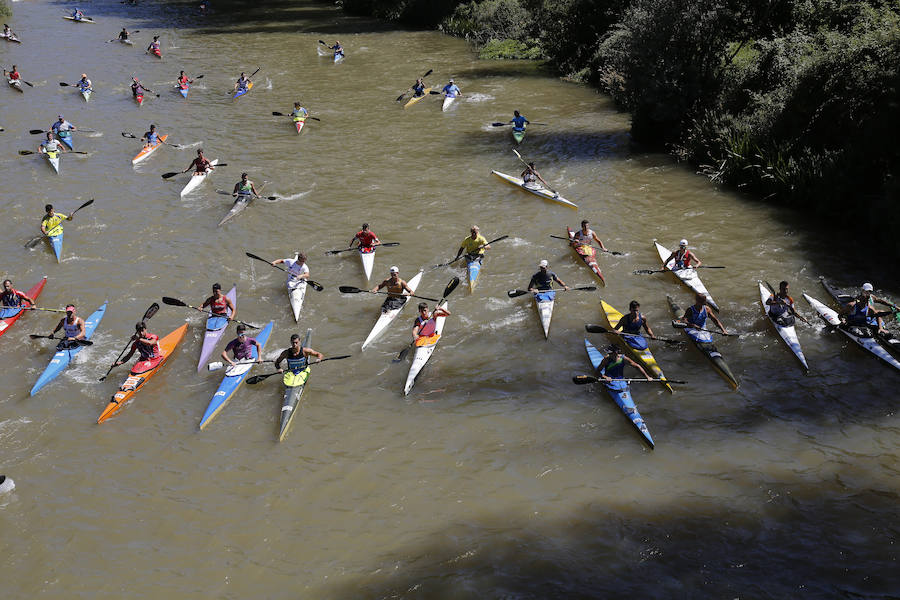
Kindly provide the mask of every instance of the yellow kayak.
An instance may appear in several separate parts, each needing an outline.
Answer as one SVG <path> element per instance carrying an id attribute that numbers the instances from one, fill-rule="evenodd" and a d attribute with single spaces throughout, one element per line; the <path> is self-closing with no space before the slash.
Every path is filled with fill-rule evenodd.
<path id="1" fill-rule="evenodd" d="M 415 96 L 411 98 L 404 104 L 403 108 L 405 109 L 413 105 L 428 96 L 430 92 L 433 88 L 432 87 L 428 87 L 424 89 L 422 96 L 415 97 Z"/>
<path id="2" fill-rule="evenodd" d="M 634 358 L 644 366 L 654 378 L 662 379 L 666 379 L 656 360 L 649 349 L 640 350 L 632 347 L 627 343 L 626 338 L 610 334 L 611 336 L 616 338 L 619 345 L 627 348 Z M 601 304 L 607 323 L 607 328 L 613 330 L 618 322 L 622 319 L 623 314 L 601 299 Z M 670 393 L 675 393 L 669 384 L 664 384 Z"/>

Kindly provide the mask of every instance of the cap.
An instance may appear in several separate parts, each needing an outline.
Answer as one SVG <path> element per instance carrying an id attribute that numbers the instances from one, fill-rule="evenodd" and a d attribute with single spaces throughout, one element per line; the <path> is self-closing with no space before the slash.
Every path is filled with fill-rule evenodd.
<path id="1" fill-rule="evenodd" d="M 685 239 L 681 239 L 679 243 L 680 246 L 686 246 L 688 245 L 688 241 Z"/>
<path id="2" fill-rule="evenodd" d="M 242 324 L 239 324 L 236 329 L 237 333 L 240 334 L 245 332 L 246 330 L 246 326 Z"/>
<path id="3" fill-rule="evenodd" d="M 64 119 L 62 115 L 58 115 L 58 119 L 62 120 Z"/>
<path id="4" fill-rule="evenodd" d="M 65 308 L 66 312 L 73 311 L 75 310 L 75 306 L 72 304 L 68 304 Z"/>
<path id="5" fill-rule="evenodd" d="M 399 273 L 399 268 L 396 266 L 391 266 L 389 270 L 390 273 Z"/>
<path id="6" fill-rule="evenodd" d="M 870 283 L 864 283 L 862 286 L 862 290 L 865 291 L 873 291 L 874 289 L 873 285 Z"/>
<path id="7" fill-rule="evenodd" d="M 541 260 L 539 263 L 539 267 L 541 268 L 545 268 L 549 266 L 549 264 L 547 260 Z"/>

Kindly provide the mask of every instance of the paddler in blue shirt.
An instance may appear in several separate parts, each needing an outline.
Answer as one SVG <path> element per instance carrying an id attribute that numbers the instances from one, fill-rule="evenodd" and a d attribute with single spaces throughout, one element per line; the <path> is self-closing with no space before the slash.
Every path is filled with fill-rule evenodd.
<path id="1" fill-rule="evenodd" d="M 84 18 L 84 14 L 81 10 L 76 7 L 72 12 L 71 17 L 76 20 L 81 20 Z"/>
<path id="2" fill-rule="evenodd" d="M 682 318 L 676 321 L 686 323 L 689 328 L 704 329 L 706 324 L 707 317 L 713 320 L 723 334 L 727 334 L 727 330 L 714 312 L 707 310 L 707 298 L 705 294 L 697 293 L 695 296 L 695 304 L 687 308 Z"/>
<path id="3" fill-rule="evenodd" d="M 868 327 L 873 335 L 887 334 L 882 317 L 876 313 L 874 304 L 877 302 L 896 310 L 896 306 L 873 295 L 874 286 L 868 282 L 863 284 L 859 295 L 842 307 L 840 313 L 844 321 L 851 326 Z"/>
<path id="4" fill-rule="evenodd" d="M 145 133 L 141 139 L 141 141 L 145 141 L 147 145 L 155 145 L 159 141 L 159 137 L 157 131 L 156 125 L 152 124 L 151 123 L 149 131 Z"/>
<path id="5" fill-rule="evenodd" d="M 309 116 L 308 110 L 301 106 L 301 102 L 294 102 L 294 107 L 290 115 L 294 122 L 304 121 Z"/>
<path id="6" fill-rule="evenodd" d="M 62 139 L 71 137 L 71 131 L 75 131 L 76 127 L 72 124 L 64 119 L 62 115 L 58 115 L 58 120 L 51 125 L 51 130 L 58 138 Z"/>
<path id="7" fill-rule="evenodd" d="M 92 83 L 85 73 L 81 73 L 81 78 L 77 84 L 76 84 L 82 92 L 88 90 L 92 90 Z"/>
<path id="8" fill-rule="evenodd" d="M 547 260 L 541 260 L 539 264 L 539 271 L 532 276 L 528 286 L 528 291 L 534 293 L 536 298 L 539 302 L 552 301 L 555 297 L 555 291 L 550 290 L 554 281 L 564 288 L 565 291 L 570 289 L 564 282 L 559 279 L 555 273 L 549 270 L 549 264 Z"/>
<path id="9" fill-rule="evenodd" d="M 334 45 L 328 47 L 334 51 L 334 57 L 336 58 L 339 56 L 344 58 L 344 52 L 341 43 L 337 39 Z"/>
<path id="10" fill-rule="evenodd" d="M 629 346 L 638 350 L 643 350 L 649 348 L 646 340 L 641 333 L 642 327 L 651 339 L 657 339 L 643 314 L 639 311 L 640 305 L 636 300 L 632 300 L 629 304 L 629 313 L 623 316 L 614 327 L 615 330 L 621 330 L 628 335 L 624 336 L 623 338 Z"/>
<path id="11" fill-rule="evenodd" d="M 640 371 L 647 380 L 653 380 L 641 365 L 622 353 L 621 349 L 616 344 L 608 346 L 605 350 L 607 353 L 597 368 L 599 378 L 605 381 L 611 381 L 624 378 L 624 366 L 630 365 Z"/>
<path id="12" fill-rule="evenodd" d="M 445 96 L 450 98 L 454 98 L 458 96 L 462 96 L 462 94 L 459 87 L 455 84 L 453 79 L 450 79 L 447 85 L 442 88 L 442 92 Z"/>
<path id="13" fill-rule="evenodd" d="M 424 96 L 425 84 L 423 78 L 417 78 L 415 83 L 411 89 L 413 93 L 413 97 L 419 97 Z"/>
<path id="14" fill-rule="evenodd" d="M 299 334 L 293 334 L 290 339 L 291 346 L 283 351 L 275 361 L 274 366 L 279 373 L 284 373 L 283 382 L 286 387 L 294 387 L 304 384 L 308 376 L 309 357 L 314 357 L 319 361 L 323 360 L 325 355 L 313 349 L 302 346 L 301 338 Z M 282 361 L 286 361 L 287 370 L 281 367 Z"/>
<path id="15" fill-rule="evenodd" d="M 530 123 L 524 116 L 522 116 L 518 110 L 515 110 L 513 119 L 509 122 L 513 124 L 513 130 L 520 132 L 525 130 L 527 124 Z"/>

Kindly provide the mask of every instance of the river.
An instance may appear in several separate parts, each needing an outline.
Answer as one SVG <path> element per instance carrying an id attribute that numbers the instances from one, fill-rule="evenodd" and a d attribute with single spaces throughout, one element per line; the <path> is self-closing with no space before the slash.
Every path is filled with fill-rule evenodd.
<path id="1" fill-rule="evenodd" d="M 48 275 L 40 305 L 56 308 L 74 301 L 83 317 L 108 298 L 111 303 L 93 341 L 70 368 L 33 398 L 27 393 L 52 356 L 51 342 L 27 338 L 53 329 L 56 315 L 27 313 L 0 341 L 0 470 L 16 481 L 17 490 L 0 497 L 0 579 L 6 598 L 279 598 L 882 597 L 897 593 L 898 459 L 897 372 L 823 327 L 800 293 L 827 301 L 817 277 L 824 274 L 848 289 L 872 278 L 879 294 L 900 298 L 895 274 L 882 274 L 876 257 L 843 254 L 844 241 L 798 213 L 718 188 L 665 155 L 644 152 L 630 143 L 628 117 L 590 88 L 558 80 L 531 63 L 479 61 L 465 42 L 433 32 L 409 31 L 347 16 L 331 5 L 300 2 L 221 4 L 204 18 L 191 3 L 94 2 L 80 7 L 98 23 L 77 25 L 59 17 L 73 5 L 23 0 L 8 21 L 25 43 L 0 45 L 3 65 L 15 64 L 34 88 L 0 90 L 4 272 L 22 290 Z M 277 442 L 281 386 L 277 377 L 243 388 L 204 431 L 197 424 L 222 375 L 196 369 L 205 321 L 195 311 L 163 305 L 150 327 L 162 335 L 189 321 L 188 335 L 164 369 L 111 420 L 97 426 L 97 417 L 127 372 L 123 366 L 98 383 L 147 305 L 168 295 L 198 306 L 215 281 L 238 286 L 239 318 L 252 323 L 276 322 L 266 358 L 287 347 L 290 334 L 313 328 L 312 346 L 328 355 L 351 354 L 353 358 L 315 366 L 289 437 Z M 694 347 L 651 346 L 667 377 L 689 381 L 671 395 L 653 385 L 633 385 L 633 396 L 657 444 L 651 451 L 599 386 L 573 386 L 571 376 L 591 372 L 582 340 L 605 346 L 605 336 L 584 333 L 584 323 L 601 323 L 601 297 L 621 310 L 636 298 L 659 336 L 674 338 L 665 295 L 687 306 L 691 294 L 668 274 L 634 275 L 632 270 L 658 267 L 652 240 L 673 248 L 685 236 L 703 261 L 728 268 L 702 272 L 728 329 L 746 335 L 715 340 L 742 385 L 733 393 Z M 510 235 L 490 249 L 476 291 L 455 290 L 442 341 L 408 397 L 402 394 L 409 363 L 391 363 L 409 339 L 410 309 L 370 348 L 359 350 L 378 313 L 378 297 L 339 294 L 337 285 L 366 286 L 357 256 L 324 252 L 344 247 L 365 220 L 382 240 L 401 243 L 377 252 L 373 284 L 395 263 L 405 278 L 451 258 L 474 222 L 488 239 Z M 508 299 L 506 290 L 525 287 L 541 258 L 568 284 L 598 284 L 557 236 L 585 217 L 617 256 L 601 256 L 607 287 L 558 295 L 548 341 L 528 297 Z M 761 314 L 757 284 L 788 279 L 799 309 L 815 325 L 797 327 L 811 370 L 807 376 Z M 509 130 L 489 124 L 510 119 L 515 108 L 535 122 L 519 149 L 563 195 L 580 205 L 577 212 L 517 190 L 490 174 L 521 172 Z M 303 249 L 323 292 L 308 291 L 299 324 L 292 318 L 280 272 L 243 254 L 279 258 Z M 59 177 L 37 157 L 16 154 L 39 143 L 27 130 L 48 127 L 59 114 L 94 133 L 76 134 L 76 148 L 90 155 L 63 155 Z M 429 68 L 435 85 L 453 76 L 465 95 L 445 114 L 434 97 L 405 110 L 393 98 Z M 48 201 L 64 214 L 92 197 L 96 201 L 67 224 L 61 265 L 46 244 L 27 250 Z M 215 228 L 231 201 L 214 190 L 231 188 L 243 170 L 276 201 L 258 201 L 223 228 Z M 186 175 L 163 181 L 161 173 L 184 169 L 199 147 L 226 164 L 189 197 L 178 197 Z M 152 122 L 184 149 L 165 147 L 135 168 L 128 162 L 141 145 L 120 132 L 143 133 Z M 436 298 L 457 269 L 426 271 L 419 292 Z M 298 137 L 285 114 L 299 98 L 315 117 Z M 238 74 L 260 68 L 253 91 L 235 102 L 228 93 Z M 338 66 L 315 52 L 319 40 L 343 42 L 348 57 Z M 127 90 L 133 73 L 158 94 L 137 108 Z M 186 101 L 171 88 L 180 68 L 199 78 Z M 87 105 L 70 86 L 86 71 L 97 90 Z M 134 48 L 109 42 L 123 26 L 136 31 Z M 143 53 L 153 34 L 162 36 L 162 61 Z"/>

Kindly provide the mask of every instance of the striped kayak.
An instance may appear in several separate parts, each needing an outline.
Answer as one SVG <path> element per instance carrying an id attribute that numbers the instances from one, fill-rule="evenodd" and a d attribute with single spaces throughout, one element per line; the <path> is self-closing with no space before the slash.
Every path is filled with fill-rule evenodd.
<path id="1" fill-rule="evenodd" d="M 198 363 L 198 372 L 202 371 L 207 360 L 211 357 L 218 342 L 226 331 L 228 324 L 227 318 L 220 316 L 214 316 L 210 313 L 207 319 L 205 333 L 200 356 Z M 236 286 L 233 286 L 231 290 L 225 295 L 232 303 L 236 307 Z M 226 307 L 227 315 L 230 317 L 232 313 L 231 309 Z"/>
<path id="2" fill-rule="evenodd" d="M 514 140 L 517 144 L 521 144 L 525 137 L 525 129 L 517 130 L 514 128 L 512 131 L 512 135 Z"/>
<path id="3" fill-rule="evenodd" d="M 239 192 L 238 196 L 229 212 L 223 217 L 217 225 L 217 227 L 221 227 L 225 223 L 243 211 L 249 205 L 253 198 L 250 194 L 240 194 Z"/>
<path id="4" fill-rule="evenodd" d="M 8 307 L 6 308 L 0 308 L 0 336 L 6 333 L 11 326 L 20 318 L 25 311 L 21 308 L 15 307 Z M 47 281 L 47 277 L 45 275 L 41 280 L 27 291 L 25 294 L 36 301 L 38 297 L 41 293 Z"/>
<path id="5" fill-rule="evenodd" d="M 631 396 L 628 382 L 617 380 L 609 382 L 601 382 L 607 390 L 610 396 L 642 436 L 643 441 L 648 444 L 652 450 L 655 446 L 652 437 Z M 585 345 L 588 356 L 595 370 L 599 367 L 603 360 L 603 354 L 594 347 L 589 340 L 585 339 Z"/>
<path id="6" fill-rule="evenodd" d="M 59 235 L 48 237 L 49 241 L 59 264 L 61 257 L 63 241 L 63 231 Z"/>
<path id="7" fill-rule="evenodd" d="M 572 245 L 570 242 L 570 247 L 575 254 L 590 268 L 605 286 L 605 280 L 596 259 L 597 253 L 597 249 L 590 245 Z M 575 241 L 574 232 L 567 226 L 567 235 L 570 241 Z"/>
<path id="8" fill-rule="evenodd" d="M 125 405 L 130 398 L 139 391 L 148 380 L 158 373 L 165 364 L 185 335 L 188 325 L 186 323 L 158 341 L 161 352 L 162 359 L 155 363 L 151 361 L 138 361 L 132 368 L 128 377 L 119 388 L 98 418 L 98 424 L 108 419 Z"/>
<path id="9" fill-rule="evenodd" d="M 689 337 L 694 344 L 711 362 L 714 368 L 729 384 L 735 391 L 738 388 L 739 384 L 723 357 L 713 342 L 713 336 L 710 332 L 696 330 L 688 327 L 680 330 Z M 679 320 L 684 314 L 684 313 L 669 295 L 667 299 L 674 317 Z"/>
<path id="10" fill-rule="evenodd" d="M 177 91 L 186 99 L 188 96 L 190 85 L 188 82 L 183 84 L 178 84 L 175 86 Z"/>
<path id="11" fill-rule="evenodd" d="M 708 304 L 717 312 L 721 312 L 718 306 L 714 301 L 694 268 L 689 268 L 677 270 L 672 270 L 664 261 L 672 254 L 669 250 L 654 240 L 655 246 L 664 268 L 675 275 L 683 284 L 697 293 L 704 294 L 707 298 Z"/>
<path id="12" fill-rule="evenodd" d="M 452 104 L 453 104 L 456 99 L 456 97 L 445 97 L 443 101 L 441 110 L 443 111 L 447 111 Z"/>
<path id="13" fill-rule="evenodd" d="M 493 170 L 492 173 L 503 180 L 518 187 L 523 190 L 538 196 L 544 199 L 564 205 L 577 210 L 577 205 L 543 187 L 531 187 L 524 185 L 524 181 L 520 178 Z"/>
<path id="14" fill-rule="evenodd" d="M 30 395 L 33 396 L 42 388 L 49 383 L 64 371 L 71 362 L 73 357 L 83 349 L 83 346 L 78 345 L 70 349 L 61 350 L 57 350 L 50 362 L 30 391 Z M 85 332 L 84 339 L 89 340 L 92 336 L 94 331 L 105 314 L 108 302 L 104 302 L 101 306 L 88 317 L 84 322 Z"/>
<path id="15" fill-rule="evenodd" d="M 370 252 L 363 252 L 361 247 L 359 251 L 358 251 L 363 267 L 367 282 L 371 279 L 374 263 L 374 258 L 377 247 L 373 246 Z"/>
<path id="16" fill-rule="evenodd" d="M 533 293 L 534 301 L 545 337 L 545 339 L 549 339 L 549 330 L 555 299 L 550 300 L 538 301 L 538 293 Z"/>
<path id="17" fill-rule="evenodd" d="M 483 255 L 475 260 L 471 261 L 467 260 L 467 273 L 470 293 L 474 291 L 480 271 L 483 265 Z"/>
<path id="18" fill-rule="evenodd" d="M 280 415 L 280 423 L 279 442 L 284 439 L 292 421 L 309 377 L 310 371 L 308 365 L 305 370 L 296 375 L 287 370 L 284 375 L 283 380 L 285 388 Z M 310 342 L 312 329 L 308 329 L 302 347 L 308 348 Z"/>
<path id="19" fill-rule="evenodd" d="M 895 368 L 900 369 L 900 364 L 874 337 L 857 335 L 853 330 L 858 328 L 846 328 L 841 326 L 841 322 L 837 312 L 805 293 L 804 292 L 803 296 L 825 322 L 829 325 L 836 327 L 850 339 L 857 344 Z"/>
<path id="20" fill-rule="evenodd" d="M 408 297 L 401 307 L 381 313 L 376 323 L 362 345 L 361 350 L 365 350 L 377 337 L 383 333 L 404 307 L 410 303 L 410 299 Z M 407 282 L 408 287 L 415 292 L 423 276 L 424 271 L 419 271 L 416 275 Z"/>
<path id="21" fill-rule="evenodd" d="M 235 367 L 230 367 L 226 370 L 225 375 L 217 390 L 213 396 L 199 424 L 201 430 L 205 428 L 211 421 L 224 407 L 235 393 L 257 360 L 257 352 L 255 346 L 251 348 L 252 358 L 238 362 Z M 255 338 L 263 350 L 274 326 L 274 321 L 271 321 Z"/>
<path id="22" fill-rule="evenodd" d="M 60 156 L 61 152 L 60 149 L 52 152 L 43 152 L 42 154 L 44 155 L 48 162 L 57 174 L 59 173 Z"/>
<path id="23" fill-rule="evenodd" d="M 446 317 L 440 316 L 435 319 L 435 335 L 425 339 L 420 339 L 413 352 L 412 362 L 409 370 L 404 389 L 404 395 L 408 395 L 414 384 L 417 377 L 428 361 L 436 348 L 436 346 L 441 337 Z M 444 302 L 443 307 L 449 306 L 447 302 Z"/>
<path id="24" fill-rule="evenodd" d="M 234 94 L 232 99 L 234 100 L 242 96 L 247 94 L 253 87 L 253 83 L 252 81 L 248 83 L 247 88 L 242 88 L 237 90 Z"/>
<path id="25" fill-rule="evenodd" d="M 90 88 L 84 88 L 79 90 L 85 102 L 89 102 L 92 93 L 92 89 Z"/>
<path id="26" fill-rule="evenodd" d="M 632 346 L 633 341 L 635 338 L 631 336 L 621 336 L 610 334 L 612 338 L 619 338 L 615 341 L 624 340 L 625 346 L 637 361 L 643 365 L 654 378 L 665 380 L 666 378 L 649 348 L 640 349 Z M 607 328 L 612 331 L 623 317 L 623 314 L 601 299 L 601 305 L 606 321 Z M 673 388 L 668 384 L 664 384 L 670 393 L 674 393 Z"/>
<path id="27" fill-rule="evenodd" d="M 423 96 L 413 96 L 404 104 L 403 108 L 405 109 L 417 103 L 427 97 L 433 88 L 431 87 L 426 87 L 423 91 Z"/>
<path id="28" fill-rule="evenodd" d="M 210 174 L 211 174 L 212 170 L 208 170 L 200 174 L 193 173 L 190 180 L 180 192 L 180 196 L 183 197 L 191 192 L 201 185 Z M 210 167 L 215 167 L 218 163 L 218 159 L 213 159 L 210 163 Z"/>
<path id="29" fill-rule="evenodd" d="M 305 125 L 305 118 L 304 118 L 294 121 L 294 122 L 296 129 L 297 134 L 300 134 L 302 130 Z"/>
<path id="30" fill-rule="evenodd" d="M 758 282 L 762 309 L 767 319 L 772 325 L 785 343 L 803 366 L 806 371 L 809 371 L 809 367 L 800 345 L 796 330 L 794 325 L 786 326 L 779 325 L 769 314 L 768 308 L 765 302 L 776 292 L 761 282 Z"/>
<path id="31" fill-rule="evenodd" d="M 132 163 L 134 165 L 144 160 L 160 147 L 161 147 L 168 137 L 168 134 L 159 136 L 157 143 L 153 144 L 145 144 L 139 153 L 133 158 Z"/>
<path id="32" fill-rule="evenodd" d="M 837 302 L 842 306 L 855 298 L 848 294 L 841 294 L 829 284 L 827 282 L 824 277 L 820 277 L 820 281 L 827 293 Z M 876 336 L 879 342 L 888 350 L 896 353 L 900 353 L 900 340 L 888 333 L 887 335 L 877 334 Z"/>

